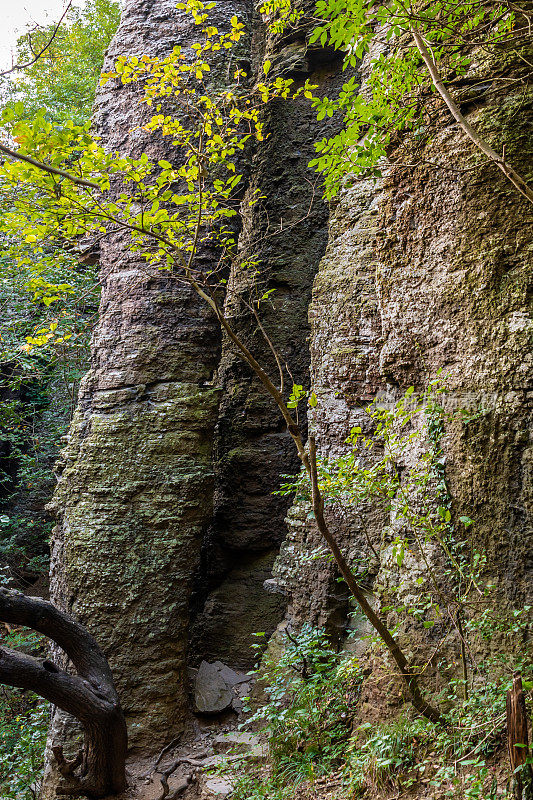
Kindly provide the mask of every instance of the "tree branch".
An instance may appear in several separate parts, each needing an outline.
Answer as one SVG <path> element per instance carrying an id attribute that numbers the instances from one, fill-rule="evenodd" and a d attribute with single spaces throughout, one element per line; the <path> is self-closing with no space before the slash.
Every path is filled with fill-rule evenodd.
<path id="1" fill-rule="evenodd" d="M 0 588 L 0 620 L 13 624 L 22 625 L 33 629 L 53 640 L 64 650 L 74 665 L 79 675 L 100 692 L 104 689 L 103 680 L 112 685 L 112 674 L 106 659 L 93 636 L 82 625 L 47 601 L 37 598 L 33 598 L 12 590 Z"/>
<path id="2" fill-rule="evenodd" d="M 72 0 L 69 1 L 61 17 L 54 28 L 52 35 L 42 49 L 36 54 L 34 52 L 34 58 L 22 65 L 16 65 L 7 70 L 0 73 L 0 77 L 3 77 L 15 71 L 25 69 L 33 65 L 49 48 L 56 37 L 62 22 L 72 5 Z M 30 34 L 28 34 L 30 45 L 30 49 L 32 50 Z"/>
<path id="3" fill-rule="evenodd" d="M 7 147 L 0 143 L 0 152 L 16 160 L 22 161 L 50 174 L 65 178 L 80 186 L 97 189 L 101 191 L 101 187 L 95 183 L 84 179 L 78 178 L 63 170 L 56 168 L 50 166 L 29 156 L 24 155 Z"/>
<path id="4" fill-rule="evenodd" d="M 533 191 L 516 171 L 506 162 L 504 157 L 499 155 L 473 127 L 461 113 L 459 108 L 443 83 L 436 64 L 429 50 L 420 34 L 415 27 L 411 25 L 411 34 L 429 73 L 435 88 L 460 126 L 473 143 L 497 166 L 520 193 L 524 197 L 533 203 Z"/>
<path id="5" fill-rule="evenodd" d="M 0 593 L 0 621 L 27 626 L 49 637 L 65 651 L 77 670 L 78 675 L 71 675 L 47 660 L 38 659 L 7 648 L 0 648 L 0 682 L 23 689 L 30 689 L 78 719 L 83 726 L 85 735 L 84 751 L 80 775 L 73 774 L 78 762 L 66 764 L 60 748 L 56 752 L 58 767 L 66 781 L 57 789 L 60 794 L 85 794 L 90 797 L 101 798 L 124 791 L 126 786 L 125 763 L 127 748 L 127 735 L 125 721 L 108 663 L 91 634 L 72 618 L 46 601 L 26 596 L 20 592 L 1 588 Z"/>
<path id="6" fill-rule="evenodd" d="M 94 719 L 94 714 L 114 712 L 112 705 L 103 695 L 96 694 L 88 683 L 59 669 L 49 661 L 36 658 L 5 647 L 0 647 L 0 682 L 22 689 L 34 691 L 55 705 L 79 719 L 82 723 Z"/>
<path id="7" fill-rule="evenodd" d="M 324 503 L 319 488 L 315 437 L 309 436 L 309 455 L 311 487 L 312 491 L 312 506 L 318 530 L 326 541 L 341 572 L 342 576 L 365 616 L 387 648 L 399 669 L 408 690 L 413 705 L 421 714 L 434 723 L 444 724 L 445 720 L 438 710 L 425 700 L 420 691 L 416 675 L 412 671 L 402 650 L 386 626 L 367 600 L 328 526 L 324 516 Z"/>

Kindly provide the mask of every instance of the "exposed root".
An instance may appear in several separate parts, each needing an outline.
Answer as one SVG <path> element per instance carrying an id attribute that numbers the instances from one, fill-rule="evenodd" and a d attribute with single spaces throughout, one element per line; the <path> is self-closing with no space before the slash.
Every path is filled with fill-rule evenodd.
<path id="1" fill-rule="evenodd" d="M 74 778 L 74 771 L 82 764 L 83 758 L 83 754 L 81 750 L 72 761 L 67 761 L 64 756 L 63 747 L 60 745 L 56 745 L 52 747 L 52 751 L 56 760 L 60 774 L 65 778 Z"/>
<path id="2" fill-rule="evenodd" d="M 153 769 L 152 774 L 157 770 L 157 768 L 161 762 L 162 758 L 176 746 L 178 745 L 182 738 L 182 734 L 181 734 L 173 740 L 167 745 L 162 749 L 156 761 Z"/>
<path id="3" fill-rule="evenodd" d="M 184 777 L 171 794 L 168 783 L 168 779 L 176 770 L 185 759 L 179 759 L 175 761 L 161 774 L 160 779 L 162 791 L 157 800 L 176 800 L 188 787 L 196 778 L 195 774 L 190 774 Z"/>

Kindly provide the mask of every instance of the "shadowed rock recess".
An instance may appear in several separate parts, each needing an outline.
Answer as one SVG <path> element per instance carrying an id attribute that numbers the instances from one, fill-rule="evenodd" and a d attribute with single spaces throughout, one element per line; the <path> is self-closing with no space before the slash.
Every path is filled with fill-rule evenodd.
<path id="1" fill-rule="evenodd" d="M 286 531 L 284 523 L 288 503 L 287 498 L 274 496 L 282 473 L 295 474 L 300 465 L 291 439 L 276 408 L 255 377 L 229 344 L 224 342 L 218 376 L 222 393 L 214 447 L 215 473 L 214 518 L 204 545 L 196 618 L 191 632 L 195 656 L 218 658 L 242 667 L 252 665 L 252 633 L 259 631 L 273 632 L 286 604 L 283 594 L 265 592 L 263 582 L 271 577 L 272 564 Z M 287 103 L 282 101 L 269 105 L 263 115 L 268 138 L 253 153 L 245 201 L 257 193 L 261 200 L 250 207 L 244 202 L 238 264 L 249 261 L 258 264 L 260 293 L 271 290 L 270 303 L 261 305 L 261 324 L 283 363 L 288 364 L 293 378 L 285 373 L 286 397 L 291 391 L 293 382 L 309 387 L 308 308 L 313 280 L 327 243 L 328 206 L 321 198 L 321 179 L 307 166 L 314 153 L 313 141 L 335 132 L 339 123 L 328 118 L 319 124 L 311 106 L 304 100 Z M 254 17 L 252 44 L 252 74 L 262 75 L 262 64 L 267 58 L 272 64 L 271 77 L 293 78 L 297 87 L 308 77 L 320 93 L 334 93 L 345 79 L 338 60 L 319 48 L 307 48 L 308 25 L 281 37 L 270 37 L 259 16 Z M 258 286 L 252 270 L 236 269 L 229 277 L 225 311 L 243 340 L 275 377 L 278 371 L 268 344 L 250 312 L 250 302 Z M 305 407 L 299 423 L 305 428 Z"/>
<path id="2" fill-rule="evenodd" d="M 190 703 L 186 666 L 218 661 L 237 669 L 249 668 L 252 631 L 273 631 L 287 611 L 288 619 L 328 625 L 344 637 L 349 608 L 331 561 L 302 561 L 302 555 L 320 544 L 304 504 L 289 508 L 287 499 L 272 496 L 282 475 L 298 471 L 292 444 L 268 398 L 222 337 L 216 319 L 186 287 L 178 285 L 126 253 L 119 234 L 102 244 L 102 299 L 91 359 L 60 467 L 60 479 L 54 502 L 58 520 L 53 542 L 52 595 L 59 607 L 69 609 L 94 633 L 109 659 L 127 719 L 132 747 L 147 754 L 155 754 L 184 728 Z M 452 425 L 443 444 L 454 513 L 475 518 L 475 536 L 488 547 L 487 569 L 496 581 L 501 602 L 523 602 L 531 588 L 531 447 L 528 436 L 533 398 L 527 281 L 532 259 L 530 208 L 494 167 L 484 162 L 443 109 L 428 144 L 413 152 L 414 167 L 390 169 L 381 180 L 347 183 L 330 214 L 309 163 L 313 141 L 335 131 L 332 119 L 318 123 L 311 109 L 303 103 L 271 105 L 264 113 L 269 137 L 245 157 L 246 197 L 257 190 L 264 199 L 244 211 L 239 246 L 242 257 L 259 263 L 262 290 L 276 289 L 262 319 L 269 337 L 290 366 L 294 382 L 309 386 L 309 368 L 318 403 L 310 421 L 322 455 L 337 456 L 354 424 L 368 431 L 368 418 L 360 409 L 379 394 L 395 400 L 411 385 L 421 391 L 440 369 L 448 376 L 449 408 L 471 408 L 469 421 Z M 308 77 L 327 94 L 347 78 L 329 52 L 307 49 L 305 27 L 281 39 L 269 37 L 253 0 L 222 0 L 212 13 L 215 25 L 224 30 L 235 13 L 250 30 L 239 57 L 258 75 L 265 57 L 276 72 L 299 82 Z M 105 69 L 118 55 L 163 54 L 196 41 L 199 32 L 171 0 L 127 0 Z M 380 555 L 365 578 L 370 593 L 374 579 L 392 589 L 411 590 L 407 573 L 391 563 L 389 537 L 394 527 L 387 515 L 371 507 L 329 514 L 349 561 Z M 172 145 L 139 129 L 145 109 L 138 104 L 134 87 L 111 82 L 99 94 L 95 121 L 106 145 L 133 155 L 172 160 Z M 504 129 L 508 158 L 524 173 L 531 158 L 531 105 L 523 88 L 501 90 L 502 81 L 468 107 L 469 119 L 497 141 Z M 226 310 L 245 342 L 273 369 L 270 351 L 249 311 L 250 280 L 242 270 L 229 275 Z M 429 633 L 413 621 L 410 633 L 422 648 L 431 643 Z M 507 53 L 499 75 L 521 70 Z M 213 63 L 213 73 L 223 79 L 229 64 Z M 407 453 L 404 468 L 416 463 L 416 453 Z M 350 624 L 364 631 L 364 623 L 352 615 Z M 63 738 L 57 716 L 52 737 Z M 413 579 L 424 568 L 408 564 Z M 364 79 L 369 57 L 360 67 Z"/>

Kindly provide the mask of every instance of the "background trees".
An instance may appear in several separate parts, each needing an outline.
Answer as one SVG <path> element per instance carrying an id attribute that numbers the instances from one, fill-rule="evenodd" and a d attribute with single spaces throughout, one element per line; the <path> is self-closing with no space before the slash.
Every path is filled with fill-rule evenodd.
<path id="1" fill-rule="evenodd" d="M 33 580 L 46 568 L 46 552 L 51 518 L 43 511 L 55 484 L 52 471 L 59 444 L 74 408 L 78 382 L 86 367 L 89 334 L 95 319 L 99 295 L 96 277 L 97 250 L 82 241 L 49 242 L 37 252 L 14 232 L 5 232 L 0 241 L 0 305 L 2 316 L 2 335 L 0 343 L 0 391 L 3 401 L 0 416 L 1 443 L 0 452 L 0 559 L 18 579 Z M 37 60 L 24 71 L 16 70 L 3 78 L 0 97 L 2 134 L 0 142 L 9 147 L 18 147 L 10 132 L 17 121 L 22 125 L 17 136 L 24 136 L 24 127 L 28 120 L 50 131 L 73 119 L 80 125 L 88 123 L 105 50 L 118 23 L 119 5 L 107 0 L 90 0 L 85 6 L 71 8 L 57 29 L 53 24 L 27 33 L 19 39 L 17 63 L 24 64 L 49 43 Z M 0 199 L 2 214 L 13 209 L 11 192 L 4 185 Z M 32 194 L 35 208 L 39 208 L 39 190 Z M 33 192 L 28 186 L 28 200 Z"/>
<path id="2" fill-rule="evenodd" d="M 17 45 L 17 63 L 22 64 L 29 62 L 45 47 L 38 59 L 22 71 L 17 70 L 4 79 L 2 87 L 2 105 L 13 109 L 20 119 L 30 119 L 41 109 L 45 109 L 47 120 L 55 124 L 65 124 L 69 119 L 81 124 L 90 118 L 103 60 L 103 54 L 118 25 L 120 14 L 120 5 L 112 0 L 88 0 L 84 5 L 71 7 L 56 31 L 54 24 L 40 27 L 21 36 Z"/>

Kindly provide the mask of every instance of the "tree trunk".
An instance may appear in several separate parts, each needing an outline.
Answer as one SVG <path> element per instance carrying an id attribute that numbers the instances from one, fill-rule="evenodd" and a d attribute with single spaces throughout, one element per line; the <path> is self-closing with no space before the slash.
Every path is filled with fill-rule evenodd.
<path id="1" fill-rule="evenodd" d="M 529 754 L 528 739 L 528 724 L 524 693 L 522 687 L 521 674 L 517 671 L 514 675 L 512 689 L 507 692 L 507 719 L 508 747 L 513 783 L 514 797 L 518 800 L 532 800 L 532 777 L 531 765 L 525 765 Z M 520 768 L 519 772 L 515 771 Z"/>
<path id="2" fill-rule="evenodd" d="M 125 763 L 127 748 L 127 735 L 125 722 L 108 663 L 93 637 L 78 623 L 46 601 L 6 589 L 0 589 L 0 621 L 27 626 L 54 640 L 66 652 L 78 674 L 72 675 L 63 671 L 50 661 L 35 658 L 7 648 L 0 648 L 0 683 L 33 691 L 79 720 L 83 726 L 85 737 L 83 752 L 71 763 L 65 760 L 61 746 L 53 749 L 64 782 L 58 789 L 58 794 L 69 795 L 83 794 L 92 798 L 101 798 L 122 792 L 126 788 Z"/>

